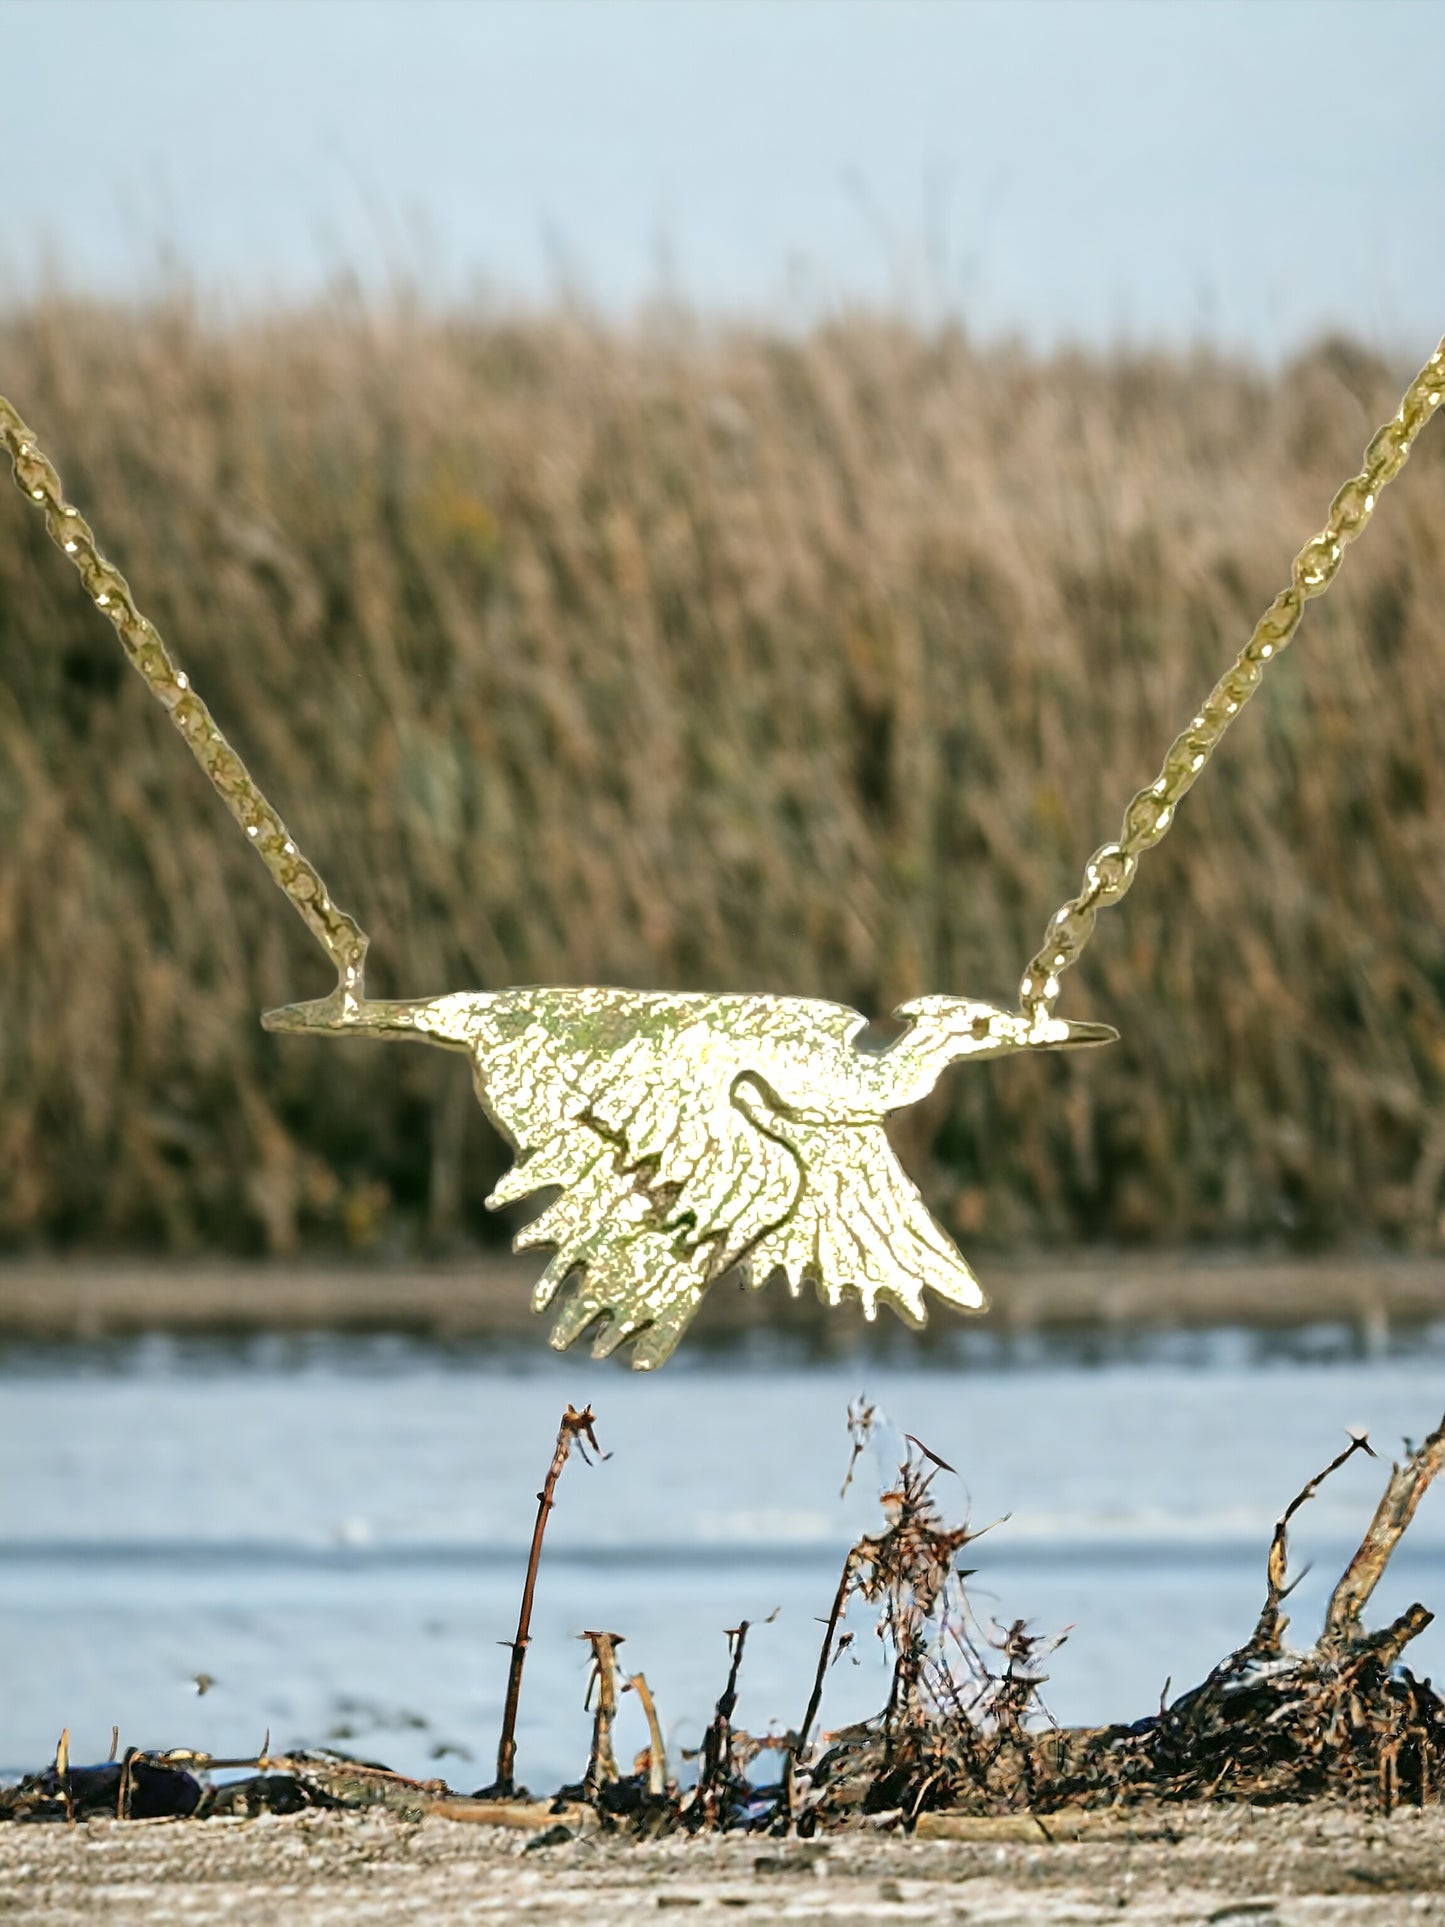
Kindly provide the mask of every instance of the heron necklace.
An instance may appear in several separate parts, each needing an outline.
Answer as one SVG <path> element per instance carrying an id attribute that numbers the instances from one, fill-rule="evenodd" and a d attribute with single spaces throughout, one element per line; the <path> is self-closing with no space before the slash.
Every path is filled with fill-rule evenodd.
<path id="1" fill-rule="evenodd" d="M 904 1031 L 883 1048 L 868 1048 L 865 1017 L 836 1003 L 783 996 L 644 993 L 612 988 L 515 988 L 411 1000 L 368 1000 L 362 976 L 369 938 L 333 899 L 98 545 L 18 413 L 0 396 L 0 438 L 22 492 L 43 511 L 47 528 L 243 831 L 334 965 L 338 981 L 329 996 L 266 1013 L 268 1030 L 420 1039 L 470 1056 L 477 1098 L 516 1156 L 488 1201 L 494 1207 L 551 1188 L 559 1195 L 514 1241 L 554 1251 L 534 1294 L 534 1310 L 560 1305 L 550 1342 L 560 1350 L 591 1328 L 597 1357 L 630 1341 L 634 1366 L 652 1369 L 667 1360 L 710 1285 L 726 1273 L 755 1288 L 781 1277 L 795 1296 L 810 1281 L 831 1305 L 854 1293 L 871 1319 L 880 1300 L 921 1324 L 926 1290 L 964 1309 L 984 1304 L 975 1276 L 896 1159 L 884 1131 L 886 1116 L 923 1098 L 950 1063 L 1102 1044 L 1118 1035 L 1108 1026 L 1056 1018 L 1061 975 L 1082 955 L 1100 911 L 1118 902 L 1270 664 L 1293 639 L 1307 600 L 1323 592 L 1445 394 L 1444 340 L 1333 500 L 1324 528 L 1294 558 L 1291 579 L 1165 756 L 1158 777 L 1130 799 L 1119 834 L 1089 858 L 1079 891 L 1055 913 L 1020 982 L 1017 1012 L 950 995 L 920 996 L 896 1009 Z"/>

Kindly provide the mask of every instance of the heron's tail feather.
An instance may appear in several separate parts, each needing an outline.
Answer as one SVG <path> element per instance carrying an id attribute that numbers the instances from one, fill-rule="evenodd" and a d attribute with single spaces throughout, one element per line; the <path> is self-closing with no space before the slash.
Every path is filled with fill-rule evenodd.
<path id="1" fill-rule="evenodd" d="M 781 1271 L 795 1297 L 808 1279 L 828 1303 L 836 1306 L 845 1294 L 857 1294 L 870 1321 L 880 1300 L 888 1300 L 912 1324 L 926 1322 L 925 1290 L 967 1311 L 982 1308 L 985 1298 L 966 1260 L 930 1215 L 918 1191 L 900 1167 L 880 1125 L 807 1130 L 807 1142 L 797 1147 L 809 1178 L 789 1221 L 766 1234 L 749 1252 L 746 1263 L 750 1283 L 758 1287 Z"/>
<path id="2" fill-rule="evenodd" d="M 660 1221 L 657 1203 L 632 1171 L 621 1168 L 615 1151 L 598 1140 L 588 1163 L 565 1179 L 568 1189 L 514 1239 L 516 1250 L 550 1244 L 556 1251 L 534 1291 L 533 1309 L 542 1312 L 561 1301 L 549 1343 L 562 1351 L 594 1325 L 593 1357 L 606 1357 L 627 1341 L 633 1344 L 632 1364 L 638 1369 L 655 1369 L 672 1354 L 711 1280 L 709 1246 L 689 1246 L 684 1237 Z M 559 1170 L 535 1168 L 535 1155 L 518 1167 L 516 1196 L 541 1184 L 564 1181 Z"/>

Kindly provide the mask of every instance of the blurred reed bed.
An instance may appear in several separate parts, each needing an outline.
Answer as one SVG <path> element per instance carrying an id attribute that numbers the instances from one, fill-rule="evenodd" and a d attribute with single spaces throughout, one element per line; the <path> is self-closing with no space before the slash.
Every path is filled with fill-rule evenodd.
<path id="1" fill-rule="evenodd" d="M 0 380 L 57 459 L 70 492 L 338 896 L 375 935 L 371 987 L 386 995 L 542 981 L 783 991 L 835 997 L 876 1013 L 926 989 L 1008 1000 L 1045 921 L 1272 594 L 1409 372 L 1332 341 L 1273 377 L 1203 356 L 1036 357 L 863 317 L 801 337 L 708 330 L 674 314 L 621 332 L 567 314 L 515 322 L 343 307 L 215 327 L 183 300 L 134 313 L 52 299 L 0 319 Z M 958 1072 L 899 1128 L 905 1152 L 939 1214 L 975 1246 L 1120 1241 L 1439 1247 L 1445 1225 L 1445 437 L 1427 437 L 1386 507 L 1066 989 L 1063 1012 L 1115 1022 L 1124 1040 L 1106 1054 Z M 502 1163 L 458 1060 L 263 1036 L 258 1011 L 326 988 L 326 969 L 17 497 L 0 517 L 0 1243 L 13 1247 L 447 1249 L 497 1233 L 480 1204 Z"/>

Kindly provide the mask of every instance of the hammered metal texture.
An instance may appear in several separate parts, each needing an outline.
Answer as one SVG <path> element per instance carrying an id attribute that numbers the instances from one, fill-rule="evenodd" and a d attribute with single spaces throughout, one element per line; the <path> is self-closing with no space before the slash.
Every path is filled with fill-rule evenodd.
<path id="1" fill-rule="evenodd" d="M 870 1320 L 885 1300 L 914 1324 L 925 1321 L 924 1290 L 968 1310 L 984 1303 L 974 1275 L 896 1160 L 883 1129 L 886 1115 L 920 1100 L 953 1061 L 1108 1042 L 1117 1034 L 1105 1026 L 1021 1017 L 964 999 L 925 996 L 894 1013 L 907 1028 L 884 1050 L 859 1048 L 865 1018 L 830 1002 L 758 995 L 672 995 L 597 988 L 529 988 L 410 1001 L 367 1000 L 344 994 L 267 1013 L 267 1029 L 420 1038 L 470 1055 L 477 1097 L 518 1156 L 488 1201 L 495 1207 L 550 1188 L 560 1193 L 516 1238 L 517 1249 L 550 1246 L 555 1252 L 534 1293 L 535 1310 L 561 1306 L 550 1341 L 559 1350 L 596 1325 L 595 1357 L 633 1340 L 633 1365 L 653 1369 L 669 1357 L 709 1286 L 727 1273 L 754 1288 L 781 1277 L 796 1296 L 807 1281 L 832 1305 L 855 1293 Z"/>

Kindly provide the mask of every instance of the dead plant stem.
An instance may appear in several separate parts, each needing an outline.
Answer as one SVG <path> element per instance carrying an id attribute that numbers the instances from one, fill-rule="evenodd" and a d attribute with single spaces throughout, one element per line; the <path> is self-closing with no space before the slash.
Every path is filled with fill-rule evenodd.
<path id="1" fill-rule="evenodd" d="M 782 1812 L 790 1816 L 794 1808 L 796 1770 L 799 1759 L 805 1754 L 810 1734 L 821 1703 L 826 1675 L 838 1626 L 845 1610 L 856 1567 L 858 1550 L 855 1546 L 845 1559 L 838 1586 L 826 1625 L 811 1695 L 804 1718 L 787 1751 L 783 1777 Z"/>
<path id="2" fill-rule="evenodd" d="M 1358 1639 L 1362 1611 L 1383 1574 L 1393 1552 L 1410 1523 L 1421 1498 L 1445 1462 L 1445 1419 L 1402 1465 L 1393 1466 L 1387 1486 L 1358 1550 L 1334 1589 L 1326 1613 L 1322 1646 L 1336 1648 L 1352 1644 Z"/>
<path id="3" fill-rule="evenodd" d="M 639 1673 L 626 1680 L 626 1689 L 636 1693 L 642 1706 L 648 1727 L 650 1740 L 648 1777 L 650 1795 L 655 1798 L 664 1797 L 667 1789 L 667 1769 L 665 1744 L 653 1696 L 644 1674 Z"/>
<path id="4" fill-rule="evenodd" d="M 1287 1528 L 1294 1515 L 1313 1497 L 1324 1482 L 1359 1451 L 1372 1452 L 1367 1439 L 1359 1434 L 1352 1435 L 1349 1444 L 1325 1467 L 1313 1476 L 1284 1509 L 1275 1526 L 1267 1561 L 1267 1597 L 1253 1636 L 1246 1650 L 1255 1653 L 1278 1654 L 1288 1622 L 1282 1615 L 1281 1607 L 1290 1590 L 1287 1580 L 1288 1549 Z"/>
<path id="5" fill-rule="evenodd" d="M 581 1635 L 592 1647 L 592 1669 L 584 1705 L 591 1703 L 595 1691 L 594 1730 L 584 1782 L 584 1797 L 594 1804 L 602 1787 L 615 1783 L 620 1778 L 612 1740 L 612 1731 L 617 1709 L 616 1677 L 617 1665 L 615 1650 L 624 1640 L 621 1634 L 588 1630 Z"/>
<path id="6" fill-rule="evenodd" d="M 516 1633 L 511 1645 L 512 1654 L 498 1750 L 496 1779 L 492 1792 L 498 1798 L 515 1798 L 515 1731 L 524 1663 L 530 1640 L 530 1624 L 545 1527 L 553 1505 L 556 1485 L 574 1443 L 585 1440 L 597 1449 L 591 1405 L 578 1412 L 569 1402 L 562 1417 L 552 1460 L 544 1484 L 537 1495 L 538 1509 L 533 1532 Z"/>

